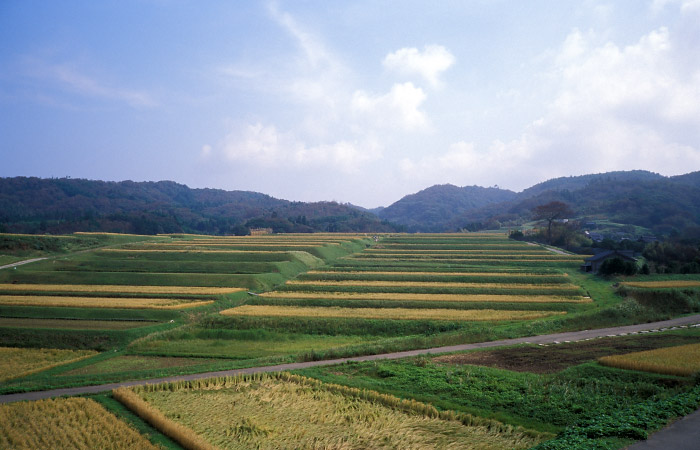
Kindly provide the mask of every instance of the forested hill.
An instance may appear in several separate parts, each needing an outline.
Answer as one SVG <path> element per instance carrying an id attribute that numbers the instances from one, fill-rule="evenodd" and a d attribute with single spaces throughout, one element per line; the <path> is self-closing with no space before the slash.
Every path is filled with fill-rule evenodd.
<path id="1" fill-rule="evenodd" d="M 404 198 L 380 212 L 380 218 L 390 218 L 394 222 L 405 225 L 411 231 L 453 231 L 464 229 L 494 228 L 502 225 L 517 226 L 530 219 L 534 207 L 556 200 L 568 204 L 579 218 L 607 219 L 615 222 L 643 226 L 663 235 L 692 226 L 700 226 L 700 171 L 678 176 L 668 177 L 644 171 L 628 171 L 559 178 L 544 182 L 516 194 L 500 190 L 507 198 L 502 201 L 494 201 L 492 196 L 474 200 L 483 202 L 481 206 L 462 209 L 439 208 L 435 205 L 449 205 L 461 188 L 452 186 L 448 191 L 438 185 Z M 434 213 L 428 221 L 416 221 L 423 209 Z M 397 206 L 401 206 L 406 214 L 385 215 L 385 211 L 401 211 Z M 470 189 L 471 194 L 478 196 L 481 191 Z M 406 203 L 411 205 L 410 209 L 405 208 Z M 432 194 L 428 196 L 421 195 L 427 192 Z"/>
<path id="2" fill-rule="evenodd" d="M 31 233 L 67 233 L 77 231 L 102 231 L 144 234 L 169 233 L 244 234 L 250 228 L 271 228 L 277 232 L 339 231 L 365 232 L 397 231 L 398 227 L 382 221 L 372 214 L 333 202 L 303 203 L 277 199 L 264 194 L 246 191 L 228 191 L 213 189 L 191 189 L 184 185 L 169 181 L 153 182 L 109 182 L 78 179 L 48 179 L 16 177 L 12 178 L 0 178 L 0 232 Z"/>
<path id="3" fill-rule="evenodd" d="M 400 200 L 378 212 L 378 216 L 383 219 L 405 225 L 409 231 L 421 231 L 425 232 L 438 231 L 446 231 L 445 227 L 453 218 L 458 217 L 488 205 L 498 204 L 515 198 L 517 194 L 511 191 L 494 188 L 486 188 L 475 186 L 458 187 L 448 184 L 433 186 L 414 194 L 406 196 Z"/>

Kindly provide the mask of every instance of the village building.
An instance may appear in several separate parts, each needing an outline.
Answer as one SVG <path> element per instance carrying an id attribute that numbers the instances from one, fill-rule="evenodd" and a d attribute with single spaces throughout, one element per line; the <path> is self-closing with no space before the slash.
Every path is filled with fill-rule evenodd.
<path id="1" fill-rule="evenodd" d="M 637 261 L 632 250 L 609 250 L 597 254 L 584 260 L 584 264 L 580 267 L 583 272 L 588 272 L 597 273 L 604 261 L 611 259 L 618 258 L 627 261 L 636 262 Z"/>

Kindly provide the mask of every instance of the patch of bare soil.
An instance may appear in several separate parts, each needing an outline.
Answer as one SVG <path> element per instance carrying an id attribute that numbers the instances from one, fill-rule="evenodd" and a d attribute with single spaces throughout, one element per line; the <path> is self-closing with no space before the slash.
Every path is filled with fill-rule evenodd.
<path id="1" fill-rule="evenodd" d="M 597 359 L 602 356 L 627 353 L 698 342 L 699 338 L 694 336 L 668 334 L 664 335 L 630 336 L 596 339 L 588 341 L 557 344 L 544 347 L 538 346 L 525 346 L 501 349 L 447 355 L 433 358 L 436 363 L 459 365 L 467 364 L 499 368 L 508 370 L 543 374 L 548 373 L 555 373 L 572 366 Z"/>

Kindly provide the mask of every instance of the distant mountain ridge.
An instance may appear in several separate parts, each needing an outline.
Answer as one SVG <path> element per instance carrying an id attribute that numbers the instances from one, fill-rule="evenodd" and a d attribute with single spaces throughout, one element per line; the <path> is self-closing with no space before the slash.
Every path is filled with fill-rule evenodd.
<path id="1" fill-rule="evenodd" d="M 0 178 L 0 231 L 23 233 L 67 233 L 77 231 L 103 231 L 145 234 L 168 233 L 243 234 L 250 228 L 270 228 L 277 232 L 341 231 L 356 232 L 399 231 L 399 227 L 383 222 L 373 214 L 333 202 L 303 203 L 277 199 L 261 193 L 245 191 L 227 191 L 215 189 L 195 189 L 170 181 L 148 182 L 109 182 L 79 179 L 50 179 L 17 177 L 13 178 Z"/>
<path id="2" fill-rule="evenodd" d="M 700 172 L 668 177 L 647 171 L 635 170 L 556 178 L 535 185 L 519 193 L 493 188 L 460 187 L 437 185 L 403 198 L 378 213 L 379 217 L 407 226 L 408 231 L 439 232 L 503 225 L 517 226 L 529 219 L 530 213 L 534 207 L 553 201 L 561 201 L 570 205 L 577 216 L 603 217 L 618 222 L 643 226 L 664 234 L 691 226 L 700 226 Z"/>
<path id="3" fill-rule="evenodd" d="M 436 185 L 406 196 L 389 206 L 370 210 L 334 202 L 295 202 L 277 199 L 265 194 L 247 191 L 227 191 L 216 189 L 195 189 L 170 181 L 148 182 L 109 182 L 78 179 L 44 179 L 32 177 L 0 178 L 0 232 L 33 233 L 67 233 L 75 231 L 106 231 L 145 234 L 163 233 L 244 234 L 251 228 L 270 228 L 276 232 L 342 231 L 347 232 L 437 232 L 480 229 L 501 226 L 517 227 L 530 219 L 532 208 L 555 200 L 567 203 L 579 218 L 604 218 L 615 222 L 643 226 L 665 235 L 689 227 L 700 227 L 700 171 L 669 177 L 646 171 L 636 170 L 556 178 L 535 185 L 519 193 L 495 187 Z"/>

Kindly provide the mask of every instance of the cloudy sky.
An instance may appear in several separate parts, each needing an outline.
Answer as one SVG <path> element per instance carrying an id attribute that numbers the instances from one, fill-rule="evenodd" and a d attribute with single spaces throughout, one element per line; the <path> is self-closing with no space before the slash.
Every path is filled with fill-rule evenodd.
<path id="1" fill-rule="evenodd" d="M 700 170 L 700 0 L 598 0 L 329 1 L 88 0 L 78 1 L 1 0 L 0 5 L 0 176 L 29 176 L 148 181 L 171 180 L 192 186 L 257 191 L 293 201 L 333 200 L 371 207 L 390 204 L 403 196 L 435 184 L 498 186 L 518 191 L 553 177 L 643 168 L 669 176 Z"/>

